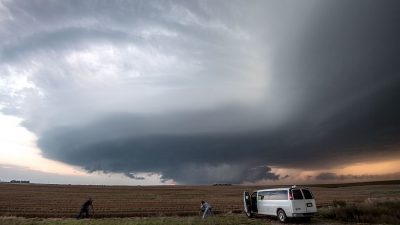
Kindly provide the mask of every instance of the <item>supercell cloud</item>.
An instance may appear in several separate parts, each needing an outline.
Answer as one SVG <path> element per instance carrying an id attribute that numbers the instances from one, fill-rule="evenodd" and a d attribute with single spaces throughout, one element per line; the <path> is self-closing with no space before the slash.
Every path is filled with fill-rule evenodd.
<path id="1" fill-rule="evenodd" d="M 39 147 L 45 157 L 82 167 L 89 171 L 117 172 L 138 180 L 146 179 L 137 173 L 161 174 L 161 180 L 171 180 L 180 183 L 250 182 L 281 179 L 283 175 L 272 173 L 271 167 L 306 169 L 327 169 L 344 164 L 399 156 L 400 130 L 400 60 L 400 5 L 398 1 L 146 1 L 14 1 L 0 0 L 0 99 L 2 112 L 23 118 L 25 127 L 37 135 Z M 333 173 L 321 173 L 316 179 L 332 179 L 340 177 Z"/>

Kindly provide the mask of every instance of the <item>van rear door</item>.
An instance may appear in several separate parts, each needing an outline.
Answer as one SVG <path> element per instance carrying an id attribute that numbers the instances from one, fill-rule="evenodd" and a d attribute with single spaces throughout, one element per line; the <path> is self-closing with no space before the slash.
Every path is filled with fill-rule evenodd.
<path id="1" fill-rule="evenodd" d="M 315 213 L 317 212 L 316 203 L 314 198 L 311 192 L 307 189 L 302 189 L 303 195 L 305 199 L 307 213 Z"/>
<path id="2" fill-rule="evenodd" d="M 307 206 L 304 200 L 302 193 L 300 189 L 291 189 L 292 199 L 293 197 L 292 203 L 293 213 L 306 213 L 307 211 Z"/>
<path id="3" fill-rule="evenodd" d="M 251 201 L 249 192 L 247 192 L 245 191 L 243 195 L 244 207 L 244 211 L 248 217 L 251 217 Z"/>

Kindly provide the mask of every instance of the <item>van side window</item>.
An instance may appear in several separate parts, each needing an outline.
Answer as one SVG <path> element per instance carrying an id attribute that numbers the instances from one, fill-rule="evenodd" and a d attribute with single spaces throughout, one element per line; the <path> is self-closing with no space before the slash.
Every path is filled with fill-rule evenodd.
<path id="1" fill-rule="evenodd" d="M 302 189 L 303 194 L 305 199 L 313 199 L 313 196 L 310 191 L 306 189 Z"/>
<path id="2" fill-rule="evenodd" d="M 280 190 L 276 191 L 272 191 L 271 190 L 270 195 L 268 199 L 271 200 L 286 200 L 288 199 L 288 195 L 287 190 Z"/>
<path id="3" fill-rule="evenodd" d="M 267 200 L 268 198 L 268 192 L 264 191 L 265 192 L 258 192 L 258 200 Z"/>
<path id="4" fill-rule="evenodd" d="M 301 191 L 298 189 L 292 189 L 292 193 L 293 197 L 294 200 L 303 199 L 303 197 Z"/>

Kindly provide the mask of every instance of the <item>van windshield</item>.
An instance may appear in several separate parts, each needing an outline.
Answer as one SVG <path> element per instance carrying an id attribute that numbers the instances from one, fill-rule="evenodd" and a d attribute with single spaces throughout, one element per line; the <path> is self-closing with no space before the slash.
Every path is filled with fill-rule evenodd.
<path id="1" fill-rule="evenodd" d="M 313 196 L 310 191 L 306 189 L 302 189 L 302 191 L 304 195 L 305 199 L 313 199 Z"/>
<path id="2" fill-rule="evenodd" d="M 292 189 L 293 198 L 294 200 L 303 199 L 303 197 L 301 191 L 298 189 Z"/>

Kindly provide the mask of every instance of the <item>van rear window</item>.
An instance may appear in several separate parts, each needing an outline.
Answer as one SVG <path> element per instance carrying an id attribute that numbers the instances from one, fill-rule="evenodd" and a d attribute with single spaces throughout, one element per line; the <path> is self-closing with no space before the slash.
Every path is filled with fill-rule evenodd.
<path id="1" fill-rule="evenodd" d="M 294 201 L 295 200 L 300 199 L 304 199 L 303 198 L 301 191 L 298 189 L 293 189 L 292 191 Z"/>
<path id="2" fill-rule="evenodd" d="M 307 199 L 313 199 L 313 197 L 310 191 L 306 189 L 302 189 L 303 195 L 304 193 L 304 198 Z"/>

